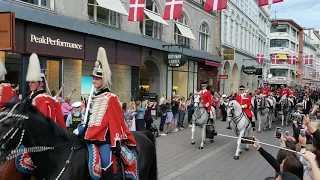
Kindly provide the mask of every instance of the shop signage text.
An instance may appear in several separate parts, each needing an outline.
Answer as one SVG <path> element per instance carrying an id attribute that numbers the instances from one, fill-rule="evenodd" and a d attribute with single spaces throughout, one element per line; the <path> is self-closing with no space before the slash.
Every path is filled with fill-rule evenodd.
<path id="1" fill-rule="evenodd" d="M 228 79 L 228 75 L 219 75 L 219 79 Z"/>
<path id="2" fill-rule="evenodd" d="M 15 50 L 15 13 L 11 12 L 7 12 L 3 13 L 0 13 L 0 50 Z"/>
<path id="3" fill-rule="evenodd" d="M 223 54 L 224 61 L 225 60 L 234 60 L 234 58 L 235 50 L 231 48 L 226 48 L 228 49 L 224 49 Z"/>
<path id="4" fill-rule="evenodd" d="M 256 73 L 256 68 L 252 66 L 247 66 L 249 67 L 245 67 L 243 70 L 244 73 L 247 74 L 251 75 Z"/>
<path id="5" fill-rule="evenodd" d="M 174 53 L 170 53 L 164 58 L 164 62 L 167 66 L 172 67 L 180 67 L 184 65 L 187 61 L 187 60 L 183 54 L 176 52 Z"/>
<path id="6" fill-rule="evenodd" d="M 60 39 L 54 39 L 56 40 L 49 38 L 51 37 L 40 36 L 42 37 L 37 37 L 36 35 L 32 34 L 30 34 L 30 42 L 44 44 L 55 46 L 65 47 L 68 48 L 77 49 L 81 50 L 83 46 L 80 44 L 73 43 L 61 41 Z"/>

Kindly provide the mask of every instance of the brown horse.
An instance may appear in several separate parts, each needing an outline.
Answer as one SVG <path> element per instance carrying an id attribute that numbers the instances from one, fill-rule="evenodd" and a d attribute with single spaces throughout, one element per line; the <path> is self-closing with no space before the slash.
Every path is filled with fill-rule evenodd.
<path id="1" fill-rule="evenodd" d="M 16 168 L 15 164 L 15 160 L 9 160 L 11 161 L 7 161 L 1 164 L 0 163 L 0 168 L 1 180 L 30 180 L 31 177 L 28 175 L 22 173 Z"/>

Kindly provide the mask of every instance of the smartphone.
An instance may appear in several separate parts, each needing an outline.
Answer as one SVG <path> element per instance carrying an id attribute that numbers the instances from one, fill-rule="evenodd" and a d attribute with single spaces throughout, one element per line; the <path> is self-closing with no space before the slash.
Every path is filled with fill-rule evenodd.
<path id="1" fill-rule="evenodd" d="M 251 141 L 255 141 L 255 138 L 253 137 L 242 137 L 243 139 L 241 139 L 241 143 L 244 144 L 254 144 L 254 142 L 251 142 Z M 245 139 L 252 140 L 250 141 L 243 140 Z"/>
<path id="2" fill-rule="evenodd" d="M 306 130 L 305 129 L 301 129 L 300 132 L 300 134 L 302 137 L 306 137 Z"/>
<path id="3" fill-rule="evenodd" d="M 289 136 L 289 131 L 286 131 L 285 135 L 288 136 Z"/>
<path id="4" fill-rule="evenodd" d="M 282 135 L 282 127 L 276 127 L 275 133 L 275 137 L 278 139 L 280 139 Z"/>

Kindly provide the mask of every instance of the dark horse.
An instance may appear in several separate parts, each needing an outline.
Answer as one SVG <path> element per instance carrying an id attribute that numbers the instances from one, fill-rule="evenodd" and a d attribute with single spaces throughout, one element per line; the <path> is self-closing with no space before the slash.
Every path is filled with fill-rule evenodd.
<path id="1" fill-rule="evenodd" d="M 29 103 L 22 103 L 13 105 L 7 105 L 0 114 L 0 163 L 16 157 L 19 152 L 17 149 L 22 143 L 26 148 L 27 152 L 30 152 L 31 159 L 36 167 L 35 171 L 33 175 L 38 179 L 43 179 L 50 180 L 54 179 L 73 180 L 86 180 L 91 179 L 88 168 L 88 152 L 85 141 L 81 138 L 76 136 L 72 133 L 65 130 L 49 118 L 45 118 L 40 112 Z M 139 176 L 141 180 L 156 180 L 158 175 L 157 168 L 157 161 L 155 139 L 152 133 L 146 132 L 132 132 L 137 142 L 137 150 L 139 158 Z M 9 169 L 13 173 L 19 173 L 14 169 Z M 8 173 L 13 178 L 14 174 Z M 26 178 L 21 175 L 21 179 Z M 8 178 L 2 176 L 3 179 Z"/>

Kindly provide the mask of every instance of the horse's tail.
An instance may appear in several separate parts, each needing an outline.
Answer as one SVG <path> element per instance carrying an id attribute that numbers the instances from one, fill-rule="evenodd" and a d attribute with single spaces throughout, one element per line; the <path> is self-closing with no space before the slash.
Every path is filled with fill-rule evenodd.
<path id="1" fill-rule="evenodd" d="M 144 131 L 143 134 L 147 136 L 152 142 L 154 146 L 154 159 L 152 160 L 152 164 L 151 164 L 148 176 L 148 180 L 157 180 L 158 178 L 158 171 L 157 162 L 156 145 L 156 140 L 154 136 L 154 134 L 152 134 L 152 133 L 148 131 Z"/>

